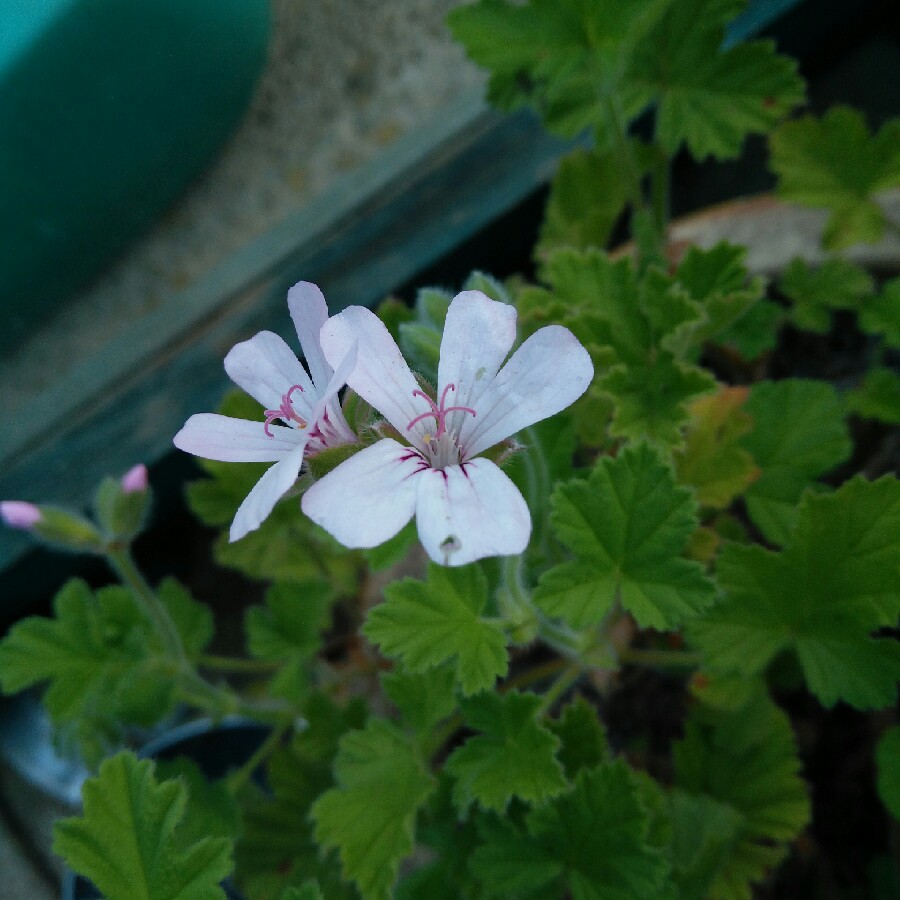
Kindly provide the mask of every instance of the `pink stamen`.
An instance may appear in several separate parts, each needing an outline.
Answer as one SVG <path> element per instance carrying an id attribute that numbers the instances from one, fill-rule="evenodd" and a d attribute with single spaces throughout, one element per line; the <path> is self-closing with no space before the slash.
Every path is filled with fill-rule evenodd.
<path id="1" fill-rule="evenodd" d="M 275 438 L 270 430 L 270 426 L 274 420 L 281 419 L 286 422 L 292 420 L 298 423 L 301 428 L 306 427 L 308 423 L 296 413 L 292 406 L 291 397 L 295 390 L 304 391 L 303 386 L 296 384 L 291 386 L 287 393 L 282 395 L 281 404 L 279 408 L 275 410 L 265 410 L 266 419 L 264 425 L 264 431 L 269 438 Z"/>
<path id="2" fill-rule="evenodd" d="M 476 415 L 476 411 L 468 407 L 460 406 L 444 407 L 448 391 L 456 389 L 454 384 L 448 382 L 442 393 L 439 406 L 434 400 L 421 390 L 417 389 L 412 392 L 414 396 L 420 396 L 430 404 L 431 410 L 417 416 L 407 426 L 408 431 L 419 422 L 428 417 L 435 416 L 437 428 L 434 439 L 440 438 L 446 430 L 446 417 L 450 412 L 461 411 Z"/>

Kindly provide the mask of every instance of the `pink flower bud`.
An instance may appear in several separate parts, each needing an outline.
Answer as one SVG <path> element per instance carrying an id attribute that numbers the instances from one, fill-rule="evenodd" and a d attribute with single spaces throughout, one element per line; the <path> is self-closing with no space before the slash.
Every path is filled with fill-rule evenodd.
<path id="1" fill-rule="evenodd" d="M 42 518 L 42 513 L 36 505 L 23 501 L 1 501 L 0 506 L 0 516 L 7 526 L 24 530 L 31 530 Z"/>
<path id="2" fill-rule="evenodd" d="M 126 494 L 145 492 L 148 487 L 148 474 L 146 466 L 142 463 L 136 465 L 123 475 L 121 481 L 121 490 Z"/>

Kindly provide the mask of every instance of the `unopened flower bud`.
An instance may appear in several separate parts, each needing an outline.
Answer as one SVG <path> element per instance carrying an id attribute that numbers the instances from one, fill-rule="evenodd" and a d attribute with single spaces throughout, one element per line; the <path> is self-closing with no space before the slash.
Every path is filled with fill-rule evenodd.
<path id="1" fill-rule="evenodd" d="M 146 492 L 148 487 L 148 472 L 146 466 L 142 462 L 130 468 L 121 478 L 121 489 L 124 494 L 129 494 Z"/>
<path id="2" fill-rule="evenodd" d="M 146 466 L 142 463 L 134 466 L 118 479 L 110 477 L 105 478 L 98 488 L 94 500 L 94 507 L 97 519 L 110 537 L 117 540 L 130 540 L 141 530 L 149 503 L 148 475 Z"/>
<path id="3" fill-rule="evenodd" d="M 31 531 L 42 518 L 41 510 L 34 504 L 24 501 L 1 501 L 0 506 L 0 517 L 7 526 L 27 531 Z"/>

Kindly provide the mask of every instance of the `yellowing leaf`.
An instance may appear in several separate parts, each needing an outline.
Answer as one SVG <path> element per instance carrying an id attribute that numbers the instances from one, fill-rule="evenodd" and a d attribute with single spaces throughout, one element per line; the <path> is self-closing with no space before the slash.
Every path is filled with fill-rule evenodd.
<path id="1" fill-rule="evenodd" d="M 679 482 L 695 487 L 699 501 L 702 505 L 720 509 L 725 507 L 757 478 L 760 471 L 750 454 L 738 444 L 739 439 L 752 428 L 753 420 L 743 409 L 749 389 L 741 387 L 723 387 L 715 394 L 695 399 L 689 407 L 691 422 L 687 429 L 684 449 L 675 452 L 674 458 Z"/>

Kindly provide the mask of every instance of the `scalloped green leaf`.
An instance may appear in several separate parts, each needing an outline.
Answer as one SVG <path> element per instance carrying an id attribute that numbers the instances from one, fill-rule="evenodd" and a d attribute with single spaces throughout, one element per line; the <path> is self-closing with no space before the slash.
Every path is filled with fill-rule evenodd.
<path id="1" fill-rule="evenodd" d="M 848 410 L 864 418 L 874 419 L 893 425 L 900 425 L 900 375 L 893 370 L 885 367 L 874 367 L 867 372 L 861 385 L 853 391 L 849 392 L 846 398 Z"/>
<path id="2" fill-rule="evenodd" d="M 887 475 L 873 483 L 857 477 L 830 495 L 807 494 L 799 508 L 796 528 L 788 545 L 779 554 L 755 545 L 727 544 L 720 557 L 718 574 L 726 600 L 688 628 L 692 639 L 701 647 L 710 670 L 752 676 L 762 671 L 781 651 L 796 651 L 809 688 L 827 707 L 841 699 L 860 708 L 877 708 L 894 703 L 900 672 L 900 646 L 896 641 L 870 637 L 877 628 L 894 625 L 900 612 L 900 482 Z"/>
<path id="3" fill-rule="evenodd" d="M 605 108 L 597 101 L 605 94 L 613 95 L 627 120 L 637 114 L 649 99 L 645 90 L 622 79 L 635 44 L 670 0 L 622 0 L 618 4 L 585 3 L 580 0 L 533 0 L 521 5 L 495 0 L 485 0 L 453 10 L 446 20 L 455 38 L 462 43 L 471 59 L 490 70 L 488 101 L 507 111 L 528 102 L 539 110 L 549 130 L 571 137 L 591 125 L 606 133 Z"/>
<path id="4" fill-rule="evenodd" d="M 625 206 L 627 191 L 620 169 L 612 155 L 595 150 L 578 149 L 563 158 L 553 180 L 535 253 L 537 259 L 545 258 L 553 251 L 562 247 L 581 249 L 605 247 L 614 226 Z"/>
<path id="5" fill-rule="evenodd" d="M 737 839 L 712 879 L 709 896 L 750 900 L 752 883 L 760 879 L 787 854 L 789 844 L 809 820 L 810 806 L 789 720 L 761 689 L 747 704 L 733 712 L 696 707 L 686 723 L 684 738 L 673 749 L 677 786 L 693 795 L 708 797 L 731 808 L 740 816 Z"/>
<path id="6" fill-rule="evenodd" d="M 448 757 L 445 768 L 454 778 L 453 801 L 462 816 L 475 801 L 484 809 L 504 812 L 513 796 L 531 804 L 543 801 L 565 789 L 566 783 L 562 767 L 555 755 L 560 743 L 556 736 L 536 720 L 542 699 L 534 694 L 510 693 L 502 695 L 486 693 L 462 703 L 462 713 L 468 725 L 482 733 L 468 739 Z"/>
<path id="7" fill-rule="evenodd" d="M 405 668 L 412 673 L 420 673 L 449 661 L 454 665 L 456 680 L 465 696 L 493 687 L 497 678 L 506 674 L 508 666 L 505 634 L 499 624 L 482 617 L 488 599 L 487 580 L 478 565 L 449 568 L 430 564 L 426 582 L 407 579 L 389 585 L 385 592 L 386 600 L 370 612 L 362 632 L 387 655 L 401 659 Z"/>
<path id="8" fill-rule="evenodd" d="M 668 862 L 663 853 L 650 842 L 649 819 L 637 780 L 622 760 L 579 772 L 573 788 L 527 813 L 525 831 L 513 823 L 499 822 L 483 827 L 483 845 L 473 853 L 471 867 L 483 882 L 490 897 L 543 897 L 570 896 L 575 900 L 650 900 L 669 895 Z"/>
<path id="9" fill-rule="evenodd" d="M 93 592 L 82 580 L 73 579 L 66 583 L 54 599 L 54 618 L 30 617 L 15 624 L 0 644 L 0 684 L 4 693 L 14 693 L 36 684 L 47 682 L 43 703 L 55 724 L 74 724 L 76 739 L 85 758 L 95 765 L 121 732 L 122 723 L 152 724 L 170 712 L 173 702 L 173 682 L 165 667 L 162 650 L 150 624 L 131 594 L 118 585 Z M 169 582 L 164 594 L 187 636 L 194 635 L 194 649 L 205 641 L 205 624 L 196 629 L 191 603 L 175 581 Z"/>
<path id="10" fill-rule="evenodd" d="M 560 540 L 576 554 L 576 561 L 552 568 L 541 576 L 534 600 L 550 615 L 560 616 L 579 629 L 598 623 L 618 599 L 643 627 L 672 628 L 704 611 L 715 600 L 715 588 L 699 564 L 682 557 L 697 523 L 696 503 L 690 490 L 676 485 L 671 468 L 646 443 L 623 450 L 617 458 L 601 458 L 586 481 L 574 481 L 559 485 L 554 492 L 551 507 L 551 521 Z"/>
<path id="11" fill-rule="evenodd" d="M 782 274 L 778 285 L 780 290 L 792 302 L 791 319 L 798 328 L 825 334 L 830 328 L 832 323 L 831 311 L 839 309 L 859 310 L 874 291 L 874 280 L 866 270 L 840 258 L 829 259 L 814 268 L 802 258 L 795 258 L 788 265 Z"/>
<path id="12" fill-rule="evenodd" d="M 313 806 L 311 814 L 315 824 L 315 836 L 322 846 L 338 848 L 344 875 L 353 880 L 366 900 L 389 900 L 401 860 L 412 851 L 415 817 L 433 789 L 433 780 L 407 737 L 385 720 L 371 719 L 364 730 L 351 732 L 341 739 L 334 769 L 337 785 L 321 796 Z"/>
<path id="13" fill-rule="evenodd" d="M 572 329 L 590 352 L 598 373 L 595 389 L 610 399 L 614 410 L 610 431 L 619 436 L 648 440 L 667 447 L 679 444 L 688 415 L 686 405 L 692 398 L 715 388 L 715 380 L 709 373 L 687 361 L 696 349 L 697 334 L 706 316 L 702 307 L 660 269 L 652 268 L 639 277 L 627 259 L 614 262 L 599 251 L 578 252 L 566 249 L 551 254 L 543 271 L 553 286 L 552 294 L 559 305 L 562 322 Z M 544 299 L 534 292 L 527 300 L 535 305 Z"/>
<path id="14" fill-rule="evenodd" d="M 788 112 L 805 99 L 804 81 L 798 76 L 795 60 L 777 54 L 773 42 L 760 40 L 724 47 L 725 27 L 742 9 L 744 0 L 682 0 L 669 4 L 665 14 L 640 45 L 634 59 L 631 77 L 657 99 L 656 137 L 667 153 L 673 156 L 683 142 L 697 160 L 710 155 L 723 159 L 739 156 L 745 136 L 767 132 Z"/>
<path id="15" fill-rule="evenodd" d="M 813 380 L 787 379 L 776 382 L 760 382 L 752 386 L 745 409 L 754 418 L 754 428 L 740 443 L 750 452 L 761 470 L 761 475 L 746 491 L 747 507 L 753 521 L 771 542 L 781 544 L 788 540 L 796 520 L 797 504 L 805 488 L 815 486 L 824 490 L 815 480 L 845 460 L 851 451 L 852 445 L 840 398 L 829 384 Z"/>
<path id="16" fill-rule="evenodd" d="M 885 213 L 875 200 L 878 193 L 900 185 L 900 118 L 885 122 L 877 134 L 871 134 L 862 113 L 846 106 L 834 106 L 821 119 L 811 115 L 781 125 L 770 137 L 771 167 L 779 179 L 777 189 L 783 199 L 810 206 L 827 208 L 831 213 L 822 239 L 827 249 L 835 250 L 860 242 L 876 242 L 883 236 L 886 223 Z"/>
<path id="17" fill-rule="evenodd" d="M 104 762 L 97 776 L 87 781 L 83 787 L 84 816 L 59 821 L 54 828 L 54 851 L 64 857 L 71 868 L 91 879 L 108 900 L 224 900 L 225 894 L 218 883 L 231 872 L 231 841 L 211 836 L 189 844 L 181 843 L 178 827 L 184 815 L 187 791 L 178 780 L 157 782 L 151 760 L 139 761 L 131 752 L 122 752 Z"/>

